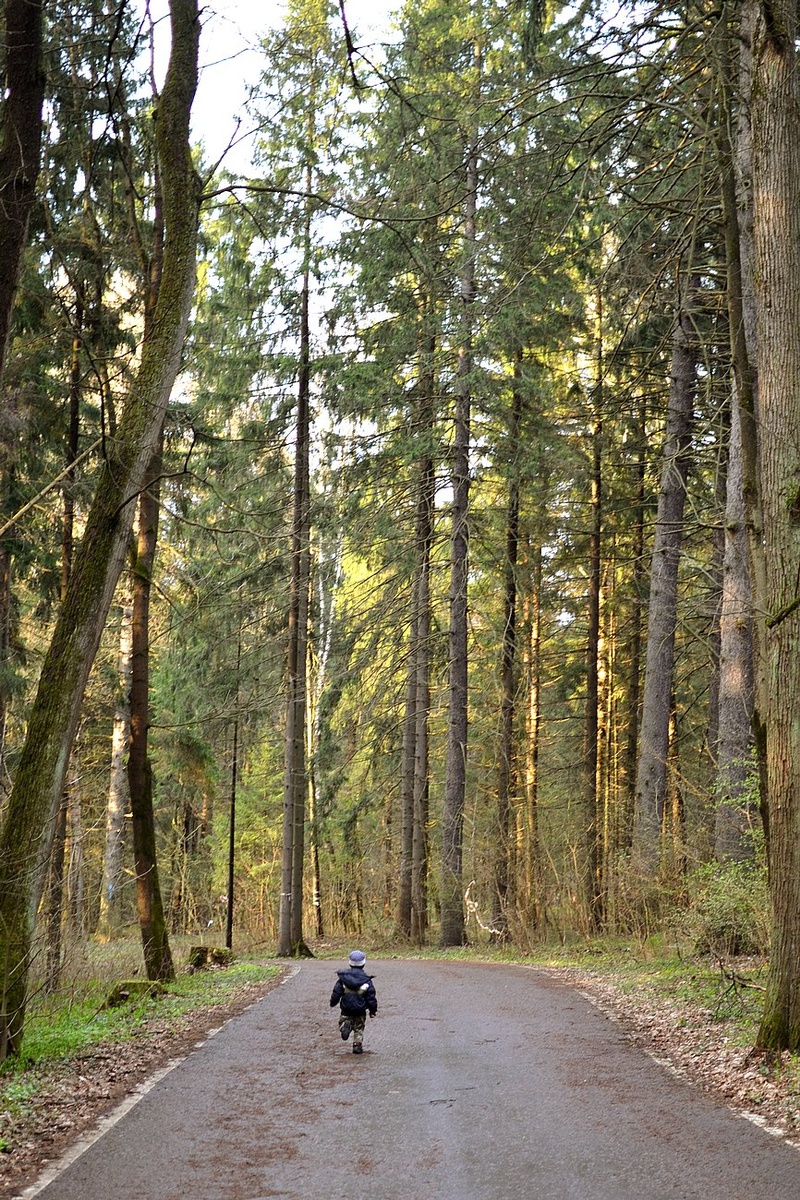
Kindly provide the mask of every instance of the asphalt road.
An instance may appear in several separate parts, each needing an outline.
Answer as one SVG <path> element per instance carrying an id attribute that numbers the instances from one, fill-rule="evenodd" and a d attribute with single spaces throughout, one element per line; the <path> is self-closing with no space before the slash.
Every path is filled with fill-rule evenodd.
<path id="1" fill-rule="evenodd" d="M 800 1153 L 670 1074 L 627 1040 L 622 1030 L 573 989 L 524 967 L 371 959 L 380 1008 L 377 1020 L 367 1022 L 364 1054 L 356 1057 L 341 1039 L 328 1000 L 338 963 L 304 962 L 283 984 L 226 1026 L 156 1084 L 131 1110 L 51 1182 L 23 1194 L 50 1200 L 315 1200 L 352 1196 L 384 1200 L 751 1200 L 755 1195 L 780 1200 L 800 1199 Z"/>

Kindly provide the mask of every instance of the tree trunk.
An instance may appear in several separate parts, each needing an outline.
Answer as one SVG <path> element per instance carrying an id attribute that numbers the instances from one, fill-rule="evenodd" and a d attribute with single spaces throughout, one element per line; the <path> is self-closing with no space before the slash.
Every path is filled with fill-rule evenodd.
<path id="1" fill-rule="evenodd" d="M 526 916 L 528 925 L 538 931 L 544 916 L 540 838 L 539 833 L 539 755 L 541 735 L 541 690 L 542 580 L 543 557 L 541 541 L 532 545 L 528 540 L 528 558 L 531 575 L 527 597 L 526 630 L 526 664 L 525 759 L 524 794 L 525 798 L 525 832 Z"/>
<path id="2" fill-rule="evenodd" d="M 141 493 L 139 500 L 137 551 L 133 572 L 131 705 L 128 775 L 132 820 L 132 835 L 138 917 L 146 970 L 148 979 L 166 981 L 175 978 L 158 870 L 155 825 L 153 806 L 153 776 L 148 750 L 149 720 L 149 622 L 150 598 L 158 534 L 160 493 L 161 449 L 160 443 L 150 465 L 150 482 Z"/>
<path id="3" fill-rule="evenodd" d="M 759 351 L 755 269 L 752 107 L 753 53 L 753 32 L 758 19 L 758 4 L 754 2 L 742 6 L 741 27 L 733 37 L 736 50 L 724 58 L 726 111 L 733 107 L 731 96 L 737 93 L 736 147 L 732 149 L 728 135 L 729 119 L 720 120 L 723 207 L 725 230 L 728 299 L 735 398 L 738 409 L 741 442 L 742 486 L 751 590 L 754 688 L 753 734 L 759 783 L 762 821 L 767 844 L 769 840 L 769 787 L 766 758 L 766 727 L 770 690 L 767 649 L 767 586 L 759 436 Z M 734 80 L 731 59 L 738 63 L 738 77 Z"/>
<path id="4" fill-rule="evenodd" d="M 715 856 L 720 862 L 729 859 L 739 861 L 752 856 L 751 817 L 754 765 L 752 727 L 754 700 L 753 650 L 750 588 L 742 476 L 741 430 L 738 403 L 732 405 L 726 492 L 722 600 L 720 624 L 719 711 L 716 763 Z"/>
<path id="5" fill-rule="evenodd" d="M 156 122 L 157 151 L 161 167 L 167 230 L 163 277 L 149 338 L 143 344 L 140 365 L 114 442 L 108 444 L 108 454 L 87 519 L 85 534 L 76 553 L 68 590 L 46 655 L 0 839 L 0 961 L 5 965 L 0 1034 L 0 1060 L 19 1050 L 22 1038 L 35 915 L 83 694 L 128 545 L 135 501 L 157 444 L 173 383 L 179 369 L 194 287 L 199 190 L 189 145 L 189 117 L 196 84 L 199 25 L 195 0 L 171 0 L 172 53 Z"/>
<path id="6" fill-rule="evenodd" d="M 2 384 L 10 335 L 14 301 L 25 248 L 40 162 L 45 77 L 42 62 L 42 0 L 5 0 L 5 94 L 0 111 L 2 138 L 0 145 L 0 388 Z"/>
<path id="7" fill-rule="evenodd" d="M 625 736 L 623 788 L 623 809 L 617 842 L 620 849 L 630 851 L 632 845 L 636 789 L 636 775 L 640 714 L 640 686 L 644 589 L 646 577 L 644 561 L 645 529 L 646 437 L 646 418 L 643 400 L 637 428 L 638 440 L 636 455 L 636 477 L 637 485 L 632 550 L 633 564 L 632 611 L 627 642 L 629 649 L 625 710 Z"/>
<path id="8" fill-rule="evenodd" d="M 401 840 L 396 924 L 398 935 L 409 939 L 411 935 L 413 841 L 414 827 L 414 791 L 417 720 L 417 660 L 419 633 L 418 570 L 415 562 L 410 591 L 410 613 L 406 667 L 406 688 L 403 730 L 400 799 Z"/>
<path id="9" fill-rule="evenodd" d="M 435 465 L 432 450 L 434 407 L 436 336 L 428 331 L 431 304 L 423 304 L 419 353 L 421 362 L 418 382 L 417 435 L 423 446 L 418 465 L 413 574 L 411 596 L 401 792 L 401 863 L 398 905 L 398 930 L 419 945 L 423 945 L 427 928 L 427 878 L 428 764 L 429 674 L 428 642 L 430 631 L 430 563 L 435 492 Z"/>
<path id="10" fill-rule="evenodd" d="M 24 253 L 40 164 L 45 75 L 42 64 L 42 0 L 7 0 L 5 7 L 5 91 L 0 107 L 0 272 L 0 396 L 4 405 L 3 384 L 15 299 Z M 13 551 L 10 543 L 0 534 L 0 673 L 6 667 L 9 650 L 9 629 Z M 0 795 L 5 791 L 6 684 L 0 681 L 0 772 L 3 777 Z M 12 427 L 9 434 L 9 453 L 0 455 L 0 477 L 3 501 L 10 490 L 11 454 L 15 435 Z"/>
<path id="11" fill-rule="evenodd" d="M 68 812 L 69 856 L 67 867 L 67 905 L 68 923 L 71 934 L 76 938 L 82 938 L 84 931 L 84 917 L 85 913 L 84 900 L 85 887 L 84 872 L 84 834 L 83 807 L 80 780 L 79 739 L 76 739 L 71 757 L 72 769 L 72 776 L 67 786 Z"/>
<path id="12" fill-rule="evenodd" d="M 462 945 L 465 940 L 462 858 L 462 842 L 465 799 L 468 731 L 468 594 L 469 479 L 473 319 L 472 310 L 475 300 L 476 217 L 478 177 L 477 138 L 468 149 L 464 234 L 464 261 L 461 280 L 461 297 L 463 304 L 463 335 L 458 354 L 452 475 L 453 498 L 452 507 L 449 660 L 449 700 L 444 805 L 442 821 L 441 908 L 440 945 L 444 947 Z"/>
<path id="13" fill-rule="evenodd" d="M 512 867 L 511 817 L 515 788 L 515 772 L 514 735 L 516 708 L 517 608 L 517 573 L 520 526 L 519 435 L 522 417 L 522 393 L 521 380 L 522 352 L 520 348 L 515 355 L 512 407 L 508 431 L 510 474 L 508 496 L 504 577 L 504 612 L 500 670 L 500 689 L 501 699 L 498 734 L 497 809 L 497 836 L 494 848 L 494 898 L 492 919 L 493 937 L 505 942 L 509 935 L 508 906 Z"/>
<path id="14" fill-rule="evenodd" d="M 654 878 L 660 866 L 662 828 L 666 791 L 677 600 L 677 589 L 696 376 L 696 348 L 689 303 L 696 289 L 690 284 L 686 301 L 679 306 L 674 335 L 667 423 L 651 571 L 645 672 L 632 851 L 636 867 L 644 878 Z"/>
<path id="15" fill-rule="evenodd" d="M 435 341 L 432 337 L 428 347 L 429 366 L 424 375 L 421 421 L 423 435 L 430 444 L 421 464 L 416 534 L 418 582 L 416 599 L 418 620 L 415 662 L 415 712 L 413 804 L 411 937 L 415 945 L 422 946 L 425 942 L 428 925 L 428 862 L 430 664 L 429 647 L 431 616 L 431 590 L 430 577 L 434 522 L 435 490 L 435 462 L 430 446 L 433 438 L 435 378 L 433 364 Z"/>
<path id="16" fill-rule="evenodd" d="M 309 472 L 310 428 L 310 330 L 309 326 L 310 256 L 310 209 L 307 209 L 304 237 L 305 262 L 301 300 L 299 376 L 292 519 L 285 748 L 282 868 L 278 954 L 283 957 L 308 956 L 310 952 L 303 939 L 303 884 L 306 783 L 305 751 L 308 625 L 310 569 L 310 495 Z M 307 192 L 311 195 L 310 167 L 307 173 Z"/>
<path id="17" fill-rule="evenodd" d="M 60 980 L 62 960 L 63 894 L 65 854 L 67 831 L 68 798 L 65 793 L 58 810 L 49 867 L 49 885 L 47 891 L 47 947 L 45 985 L 45 990 L 49 995 L 57 990 Z"/>
<path id="18" fill-rule="evenodd" d="M 238 712 L 233 725 L 233 733 L 231 763 L 229 816 L 228 859 L 228 873 L 225 944 L 228 949 L 232 949 L 234 909 L 235 867 L 235 844 L 237 787 L 237 780 L 239 765 L 239 719 Z"/>
<path id="19" fill-rule="evenodd" d="M 586 908 L 587 926 L 590 932 L 597 933 L 603 928 L 604 918 L 602 831 L 602 808 L 599 784 L 600 658 L 601 558 L 602 532 L 602 471 L 603 335 L 602 296 L 598 296 L 597 309 L 598 333 L 597 377 L 593 399 L 592 435 L 592 462 L 590 480 L 591 527 L 589 536 L 587 609 L 586 690 L 583 759 L 584 840 L 582 869 L 583 873 L 582 888 Z"/>
<path id="20" fill-rule="evenodd" d="M 772 1050 L 800 1050 L 800 831 L 800 600 L 797 593 L 800 564 L 800 414 L 800 212 L 800 106 L 798 102 L 797 7 L 782 0 L 775 6 L 751 0 L 746 9 L 752 19 L 753 81 L 751 101 L 753 160 L 754 277 L 757 318 L 758 370 L 758 455 L 764 523 L 765 593 L 754 586 L 755 608 L 766 614 L 765 660 L 769 687 L 766 699 L 766 755 L 769 802 L 769 858 L 773 916 L 773 934 L 765 1008 L 758 1036 L 759 1046 Z"/>
<path id="21" fill-rule="evenodd" d="M 130 740 L 130 695 L 132 671 L 132 606 L 126 602 L 122 606 L 118 668 L 118 689 L 112 734 L 111 768 L 106 813 L 105 848 L 97 936 L 102 940 L 111 940 L 119 930 L 121 922 L 121 896 L 126 815 L 130 802 L 126 763 Z"/>

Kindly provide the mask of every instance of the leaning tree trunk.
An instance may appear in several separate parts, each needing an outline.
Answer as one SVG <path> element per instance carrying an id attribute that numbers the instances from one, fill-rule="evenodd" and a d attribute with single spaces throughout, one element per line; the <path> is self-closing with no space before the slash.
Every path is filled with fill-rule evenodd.
<path id="1" fill-rule="evenodd" d="M 641 724 L 641 743 L 637 773 L 632 854 L 637 868 L 644 878 L 654 878 L 658 871 L 661 858 L 661 832 L 666 792 L 675 633 L 677 614 L 677 590 L 696 377 L 696 341 L 692 329 L 690 305 L 685 302 L 679 305 L 673 343 L 669 402 L 651 572 L 645 672 Z M 690 284 L 688 298 L 696 291 Z"/>
<path id="2" fill-rule="evenodd" d="M 194 288 L 200 187 L 190 153 L 189 118 L 196 85 L 199 27 L 196 0 L 171 0 L 172 53 L 156 121 L 156 144 L 161 170 L 167 233 L 161 287 L 149 337 L 143 344 L 140 365 L 115 441 L 107 443 L 107 456 L 90 510 L 82 543 L 76 553 L 67 593 L 46 655 L 0 839 L 0 955 L 4 979 L 0 1020 L 0 1060 L 19 1051 L 23 1034 L 35 916 L 84 690 L 127 550 L 135 502 L 159 438 L 172 386 L 179 370 Z"/>
<path id="3" fill-rule="evenodd" d="M 760 0 L 748 0 L 744 12 L 751 24 L 753 82 L 751 100 L 753 167 L 752 179 L 755 289 L 758 355 L 758 459 L 763 517 L 765 571 L 763 593 L 754 578 L 754 607 L 765 614 L 766 637 L 762 647 L 769 686 L 766 698 L 766 764 L 768 781 L 770 882 L 773 908 L 773 934 L 765 1008 L 758 1036 L 759 1046 L 771 1050 L 800 1050 L 800 809 L 800 598 L 797 591 L 800 566 L 800 293 L 800 106 L 797 51 L 798 21 L 796 6 L 784 0 L 768 5 Z"/>

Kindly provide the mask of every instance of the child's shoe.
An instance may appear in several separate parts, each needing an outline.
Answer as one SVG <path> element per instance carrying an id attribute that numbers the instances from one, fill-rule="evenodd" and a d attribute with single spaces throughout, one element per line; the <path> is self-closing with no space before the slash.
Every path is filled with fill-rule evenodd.
<path id="1" fill-rule="evenodd" d="M 351 1025 L 349 1021 L 345 1021 L 341 1023 L 340 1029 L 342 1040 L 346 1041 L 349 1037 L 351 1032 Z"/>
<path id="2" fill-rule="evenodd" d="M 361 1043 L 355 1043 L 353 1046 L 353 1054 L 360 1054 L 364 1051 Z"/>

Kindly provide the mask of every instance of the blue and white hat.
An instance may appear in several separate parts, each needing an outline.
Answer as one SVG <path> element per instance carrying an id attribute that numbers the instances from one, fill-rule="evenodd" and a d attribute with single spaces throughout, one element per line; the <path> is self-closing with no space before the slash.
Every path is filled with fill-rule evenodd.
<path id="1" fill-rule="evenodd" d="M 350 966 L 363 968 L 366 962 L 366 956 L 361 950 L 352 950 L 349 955 L 349 962 Z"/>

